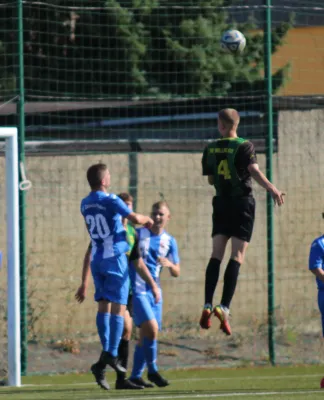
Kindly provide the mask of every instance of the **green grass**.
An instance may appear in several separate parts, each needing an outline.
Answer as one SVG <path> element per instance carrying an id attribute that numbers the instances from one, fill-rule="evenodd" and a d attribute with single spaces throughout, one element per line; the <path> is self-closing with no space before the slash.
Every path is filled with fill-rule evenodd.
<path id="1" fill-rule="evenodd" d="M 171 384 L 168 388 L 134 391 L 115 391 L 105 392 L 93 384 L 92 375 L 86 374 L 24 377 L 22 388 L 0 388 L 0 398 L 14 400 L 38 400 L 42 399 L 53 400 L 96 400 L 110 398 L 114 399 L 133 400 L 166 400 L 170 399 L 192 400 L 207 399 L 226 400 L 230 399 L 241 400 L 254 400 L 258 399 L 271 400 L 323 400 L 324 390 L 319 389 L 320 381 L 324 373 L 324 368 L 319 366 L 301 366 L 295 367 L 222 369 L 178 370 L 165 372 L 165 376 L 170 379 Z M 106 375 L 113 388 L 114 376 L 111 372 Z"/>

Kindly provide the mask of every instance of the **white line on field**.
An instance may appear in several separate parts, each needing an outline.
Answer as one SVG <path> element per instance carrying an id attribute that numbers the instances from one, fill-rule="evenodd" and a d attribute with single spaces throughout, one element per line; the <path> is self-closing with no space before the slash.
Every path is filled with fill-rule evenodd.
<path id="1" fill-rule="evenodd" d="M 198 378 L 191 378 L 179 379 L 171 380 L 169 381 L 175 382 L 196 381 L 209 381 L 214 380 L 212 381 L 229 380 L 272 380 L 270 379 L 277 380 L 284 380 L 288 378 L 306 378 L 319 377 L 323 377 L 324 374 L 310 374 L 306 375 L 283 375 L 275 376 L 271 375 L 261 376 L 253 376 L 231 377 L 220 377 Z"/>
<path id="2" fill-rule="evenodd" d="M 250 396 L 248 397 L 257 396 L 271 396 L 278 395 L 282 396 L 291 395 L 302 395 L 309 394 L 320 393 L 320 390 L 309 390 L 307 391 L 296 391 L 282 392 L 278 391 L 268 392 L 240 392 L 209 394 L 190 394 L 176 395 L 172 394 L 160 396 L 154 396 L 154 400 L 173 399 L 183 399 L 210 398 L 239 397 L 243 397 Z M 147 400 L 148 397 L 142 397 L 136 396 L 138 397 L 126 397 L 122 400 Z M 102 400 L 100 399 L 87 399 L 90 400 Z"/>
<path id="3" fill-rule="evenodd" d="M 202 381 L 216 381 L 229 380 L 233 381 L 246 380 L 283 380 L 293 378 L 291 379 L 298 378 L 314 378 L 323 377 L 323 374 L 307 374 L 303 375 L 281 375 L 277 376 L 273 375 L 259 376 L 253 376 L 231 377 L 220 377 L 196 378 L 170 379 L 170 382 L 189 382 L 193 381 L 197 382 Z M 70 383 L 62 384 L 58 383 L 52 384 L 24 384 L 23 387 L 40 387 L 63 386 L 85 386 L 94 384 L 94 382 L 82 382 L 78 383 Z M 110 384 L 114 384 L 115 381 L 108 380 Z"/>

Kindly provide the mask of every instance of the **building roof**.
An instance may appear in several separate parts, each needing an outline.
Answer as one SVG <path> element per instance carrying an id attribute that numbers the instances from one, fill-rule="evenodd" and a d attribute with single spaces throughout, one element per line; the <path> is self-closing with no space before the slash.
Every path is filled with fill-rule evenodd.
<path id="1" fill-rule="evenodd" d="M 294 26 L 297 27 L 324 26 L 324 0 L 271 0 L 272 12 L 272 21 L 273 25 L 283 22 L 289 21 L 290 17 L 294 15 Z M 244 0 L 244 6 L 238 9 L 240 2 L 238 2 L 236 6 L 238 8 L 233 7 L 230 13 L 230 18 L 240 23 L 246 21 L 248 17 L 253 16 L 255 20 L 261 26 L 264 19 L 265 0 Z"/>

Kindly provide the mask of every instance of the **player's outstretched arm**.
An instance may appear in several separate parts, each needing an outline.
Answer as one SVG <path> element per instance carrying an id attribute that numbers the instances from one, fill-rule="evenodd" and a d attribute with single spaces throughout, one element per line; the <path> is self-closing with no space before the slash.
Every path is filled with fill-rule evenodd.
<path id="1" fill-rule="evenodd" d="M 126 218 L 132 222 L 132 223 L 140 225 L 144 225 L 148 227 L 148 228 L 152 227 L 153 223 L 153 221 L 150 217 L 140 214 L 133 212 L 131 212 Z"/>
<path id="2" fill-rule="evenodd" d="M 271 195 L 276 204 L 280 206 L 284 204 L 284 199 L 285 193 L 277 189 L 266 177 L 262 172 L 260 169 L 258 164 L 254 163 L 248 166 L 248 169 L 253 179 L 262 187 L 268 191 Z"/>
<path id="3" fill-rule="evenodd" d="M 107 206 L 110 207 L 112 206 L 114 208 L 115 212 L 120 214 L 123 218 L 126 218 L 134 224 L 137 225 L 144 225 L 148 227 L 150 229 L 153 224 L 153 222 L 151 218 L 138 213 L 136 213 L 130 210 L 124 202 L 118 196 L 114 195 L 110 197 L 107 197 Z"/>
<path id="4" fill-rule="evenodd" d="M 76 300 L 80 303 L 84 301 L 86 297 L 86 293 L 88 288 L 90 276 L 90 261 L 91 247 L 91 243 L 88 247 L 84 256 L 82 271 L 82 275 L 81 284 L 77 291 L 75 295 Z"/>

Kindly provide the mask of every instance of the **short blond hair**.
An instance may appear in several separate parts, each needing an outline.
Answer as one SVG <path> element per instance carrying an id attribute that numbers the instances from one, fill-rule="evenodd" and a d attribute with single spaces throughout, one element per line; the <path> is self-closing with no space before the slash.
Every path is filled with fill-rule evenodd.
<path id="1" fill-rule="evenodd" d="M 226 108 L 226 109 L 221 110 L 218 115 L 219 119 L 223 122 L 224 125 L 230 128 L 231 128 L 238 125 L 240 121 L 240 117 L 238 111 L 234 109 L 230 108 Z"/>
<path id="2" fill-rule="evenodd" d="M 168 204 L 165 200 L 161 200 L 157 202 L 152 205 L 152 210 L 154 210 L 164 207 L 166 207 L 169 211 L 170 213 L 170 208 Z"/>

